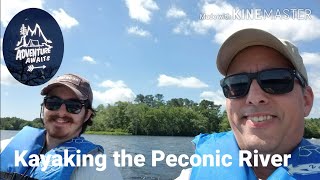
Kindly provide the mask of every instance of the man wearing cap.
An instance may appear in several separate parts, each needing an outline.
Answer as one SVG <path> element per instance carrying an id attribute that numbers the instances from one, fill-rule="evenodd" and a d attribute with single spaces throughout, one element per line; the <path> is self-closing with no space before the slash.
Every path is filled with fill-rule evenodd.
<path id="1" fill-rule="evenodd" d="M 86 130 L 87 125 L 92 125 L 92 119 L 95 113 L 92 107 L 93 94 L 89 83 L 86 79 L 74 74 L 65 74 L 50 82 L 47 86 L 42 89 L 41 94 L 45 96 L 41 107 L 40 119 L 43 115 L 43 124 L 45 129 L 38 129 L 30 127 L 24 127 L 16 136 L 11 139 L 9 144 L 4 148 L 2 142 L 1 163 L 1 178 L 5 178 L 9 179 L 29 177 L 37 179 L 122 179 L 120 173 L 114 166 L 112 160 L 107 159 L 104 166 L 106 166 L 105 171 L 97 171 L 97 164 L 82 166 L 85 163 L 75 157 L 78 156 L 91 154 L 95 157 L 103 155 L 103 150 L 102 146 L 94 144 L 79 136 Z M 46 157 L 61 156 L 66 160 L 67 155 L 72 156 L 71 160 L 74 165 L 70 163 L 62 166 L 54 166 L 54 158 L 51 158 L 47 168 L 44 160 L 37 166 L 25 166 L 22 162 L 15 166 L 15 159 L 21 159 L 22 155 L 17 157 L 16 152 L 27 150 L 23 157 L 27 162 L 32 155 L 43 155 Z M 42 167 L 46 167 L 44 172 Z"/>
<path id="2" fill-rule="evenodd" d="M 223 159 L 230 164 L 224 167 L 221 163 L 213 167 L 200 165 L 189 170 L 184 170 L 178 179 L 257 179 L 320 179 L 320 146 L 312 144 L 303 138 L 304 130 L 304 117 L 308 116 L 311 110 L 314 98 L 312 89 L 308 84 L 307 72 L 297 48 L 287 40 L 281 40 L 269 33 L 258 29 L 244 29 L 233 34 L 222 44 L 217 57 L 217 67 L 221 74 L 225 76 L 221 81 L 221 86 L 226 99 L 226 110 L 232 131 L 220 133 L 198 135 L 193 141 L 196 147 L 195 153 L 201 156 L 205 154 L 219 154 L 221 158 L 225 154 L 231 155 L 232 159 Z M 285 158 L 279 158 L 282 163 L 272 163 L 271 156 L 290 157 L 285 164 Z M 266 161 L 268 155 L 270 159 Z"/>

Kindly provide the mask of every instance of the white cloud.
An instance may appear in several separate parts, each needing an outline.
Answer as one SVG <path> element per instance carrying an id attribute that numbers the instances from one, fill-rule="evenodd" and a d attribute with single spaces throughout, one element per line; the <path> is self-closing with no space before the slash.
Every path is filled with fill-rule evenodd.
<path id="1" fill-rule="evenodd" d="M 308 65 L 312 65 L 319 66 L 320 64 L 320 53 L 315 53 L 303 52 L 302 54 L 301 52 L 302 59 L 303 57 L 304 64 Z"/>
<path id="2" fill-rule="evenodd" d="M 319 104 L 316 100 L 313 105 L 313 107 L 308 117 L 307 115 L 307 118 L 319 118 L 320 116 L 320 110 L 319 112 L 320 102 Z"/>
<path id="3" fill-rule="evenodd" d="M 310 85 L 312 88 L 316 99 L 320 100 L 320 95 L 319 97 L 320 93 L 320 73 L 319 71 L 317 72 L 309 72 L 309 74 L 308 72 L 309 78 L 308 77 Z"/>
<path id="4" fill-rule="evenodd" d="M 173 29 L 173 33 L 177 34 L 190 35 L 191 33 L 191 29 L 187 28 L 186 27 L 190 25 L 191 21 L 188 19 L 182 21 Z"/>
<path id="5" fill-rule="evenodd" d="M 160 87 L 169 86 L 173 86 L 189 88 L 201 88 L 208 87 L 208 85 L 203 82 L 202 82 L 198 79 L 194 77 L 172 77 L 162 74 L 158 77 L 158 86 Z"/>
<path id="6" fill-rule="evenodd" d="M 312 87 L 313 92 L 314 96 L 314 100 L 313 107 L 308 117 L 309 118 L 318 118 L 320 117 L 320 113 L 319 109 L 320 105 L 320 70 L 319 66 L 320 58 L 320 53 L 310 53 L 304 52 L 300 54 L 303 58 L 305 64 L 308 65 L 309 65 L 307 70 L 308 72 L 309 85 Z"/>
<path id="7" fill-rule="evenodd" d="M 92 57 L 88 56 L 83 56 L 82 61 L 91 63 L 92 64 L 96 64 L 97 63 Z"/>
<path id="8" fill-rule="evenodd" d="M 146 37 L 151 36 L 150 32 L 147 31 L 142 29 L 137 26 L 134 26 L 127 29 L 128 34 L 139 35 L 137 36 Z"/>
<path id="9" fill-rule="evenodd" d="M 14 0 L 14 2 L 11 1 L 13 0 L 1 0 L 1 23 L 3 27 L 6 27 L 11 19 L 19 12 L 25 9 L 30 8 L 35 8 L 44 9 L 45 0 Z M 59 10 L 53 10 L 52 13 L 53 16 L 56 20 L 62 29 L 69 29 L 79 24 L 77 20 L 66 13 L 63 9 L 59 8 Z"/>
<path id="10" fill-rule="evenodd" d="M 3 38 L 1 38 L 0 41 L 1 45 L 0 43 L 0 60 L 1 60 L 5 59 L 3 57 L 3 50 L 2 52 L 3 46 L 2 47 L 3 42 Z"/>
<path id="11" fill-rule="evenodd" d="M 79 22 L 73 17 L 72 17 L 66 13 L 63 9 L 59 8 L 58 12 L 57 10 L 53 10 L 52 12 L 53 16 L 56 20 L 61 28 L 65 29 L 69 29 L 79 24 Z"/>
<path id="12" fill-rule="evenodd" d="M 308 117 L 309 118 L 318 118 L 320 117 L 320 113 L 319 109 L 320 105 L 320 95 L 319 97 L 320 91 L 320 75 L 319 70 L 318 72 L 310 73 L 309 74 L 309 79 L 310 85 L 312 88 L 314 95 L 314 102 L 313 107 Z"/>
<path id="13" fill-rule="evenodd" d="M 104 91 L 97 91 L 93 90 L 93 93 L 94 99 L 101 103 L 108 104 L 114 104 L 115 102 L 122 101 L 132 102 L 135 98 L 136 96 L 133 91 L 129 88 L 127 86 L 123 81 L 116 81 L 114 82 L 110 80 L 107 80 L 99 84 L 100 87 L 110 88 Z"/>
<path id="14" fill-rule="evenodd" d="M 214 39 L 215 42 L 220 44 L 228 37 L 235 32 L 241 29 L 248 28 L 257 28 L 265 30 L 270 32 L 281 38 L 287 39 L 294 42 L 297 41 L 307 41 L 315 39 L 320 37 L 320 19 L 314 15 L 311 14 L 311 19 L 303 20 L 296 19 L 292 18 L 285 18 L 283 11 L 280 18 L 264 16 L 256 16 L 259 17 L 255 19 L 251 19 L 242 15 L 238 15 L 236 9 L 245 10 L 238 7 L 232 5 L 226 2 L 221 1 L 217 1 L 211 2 L 205 1 L 202 5 L 201 14 L 199 12 L 199 19 L 194 21 L 186 21 L 182 24 L 178 24 L 181 33 L 185 34 L 183 29 L 187 29 L 187 31 L 191 31 L 198 34 L 205 34 L 211 31 L 216 32 Z M 200 16 L 205 14 L 208 18 L 201 21 Z M 255 14 L 258 15 L 259 11 Z M 261 9 L 262 12 L 265 9 Z M 300 14 L 303 15 L 303 12 Z"/>
<path id="15" fill-rule="evenodd" d="M 129 14 L 130 18 L 135 19 L 144 23 L 148 23 L 151 19 L 152 10 L 153 11 L 158 10 L 159 8 L 157 4 L 152 0 L 126 0 L 126 6 L 127 6 L 129 10 Z"/>
<path id="16" fill-rule="evenodd" d="M 186 16 L 186 13 L 181 9 L 177 8 L 173 6 L 174 7 L 172 7 L 167 11 L 166 16 L 169 18 L 182 18 Z"/>
<path id="17" fill-rule="evenodd" d="M 218 91 L 205 91 L 200 94 L 200 98 L 202 99 L 209 100 L 214 102 L 214 104 L 218 105 L 222 105 L 223 108 L 225 108 L 225 98 L 222 91 L 220 90 L 216 90 Z"/>
<path id="18" fill-rule="evenodd" d="M 7 85 L 7 86 L 11 85 L 15 85 L 19 84 L 17 80 L 15 79 L 14 78 L 10 73 L 6 66 L 2 64 L 1 65 L 1 85 Z"/>
<path id="19" fill-rule="evenodd" d="M 127 87 L 125 83 L 121 80 L 117 81 L 106 80 L 99 84 L 100 87 L 111 88 L 125 88 Z"/>
<path id="20" fill-rule="evenodd" d="M 1 0 L 1 23 L 3 27 L 6 27 L 11 19 L 19 12 L 25 9 L 30 8 L 38 8 L 43 9 L 44 0 L 15 0 L 13 3 L 12 0 Z"/>
<path id="21" fill-rule="evenodd" d="M 309 83 L 312 88 L 314 96 L 314 100 L 313 107 L 308 117 L 309 118 L 318 118 L 320 117 L 320 113 L 319 109 L 320 105 L 320 73 L 319 68 L 316 68 L 308 72 Z"/>

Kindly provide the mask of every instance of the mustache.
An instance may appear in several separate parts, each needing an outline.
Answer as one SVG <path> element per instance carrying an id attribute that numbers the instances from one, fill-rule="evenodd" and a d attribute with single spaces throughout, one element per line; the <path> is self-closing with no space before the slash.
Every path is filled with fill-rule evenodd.
<path id="1" fill-rule="evenodd" d="M 72 122 L 74 120 L 70 117 L 66 116 L 59 117 L 61 116 L 54 114 L 55 115 L 51 115 L 46 119 L 49 121 L 54 121 L 59 118 L 60 118 L 68 122 Z"/>

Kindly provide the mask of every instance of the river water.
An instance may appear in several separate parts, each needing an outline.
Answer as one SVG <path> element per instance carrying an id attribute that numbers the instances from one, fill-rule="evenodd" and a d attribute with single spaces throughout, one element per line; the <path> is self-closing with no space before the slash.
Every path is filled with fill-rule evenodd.
<path id="1" fill-rule="evenodd" d="M 132 136 L 98 135 L 83 135 L 86 139 L 91 141 L 104 147 L 105 151 L 111 158 L 115 151 L 120 152 L 125 149 L 126 154 L 131 154 L 133 157 L 138 154 L 142 154 L 145 158 L 145 165 L 142 167 L 136 167 L 133 163 L 133 167 L 128 167 L 128 164 L 124 167 L 119 168 L 122 175 L 124 179 L 130 179 L 137 180 L 141 179 L 156 180 L 162 180 L 173 179 L 177 177 L 180 173 L 183 168 L 178 165 L 174 167 L 169 167 L 164 160 L 156 164 L 156 167 L 152 167 L 152 151 L 157 150 L 161 150 L 165 155 L 174 154 L 178 157 L 178 156 L 185 153 L 189 157 L 193 154 L 194 150 L 192 143 L 191 144 L 192 137 L 151 136 Z M 13 131 L 1 130 L 1 140 L 10 138 L 15 135 L 19 131 Z M 311 139 L 312 143 L 320 144 L 320 139 Z"/>

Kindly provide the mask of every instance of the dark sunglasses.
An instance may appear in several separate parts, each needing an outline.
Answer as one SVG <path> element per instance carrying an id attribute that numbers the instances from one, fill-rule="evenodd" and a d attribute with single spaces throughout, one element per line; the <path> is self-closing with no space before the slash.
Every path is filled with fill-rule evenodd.
<path id="1" fill-rule="evenodd" d="M 72 99 L 64 100 L 58 97 L 54 96 L 46 96 L 44 99 L 44 105 L 48 110 L 55 111 L 57 110 L 62 106 L 60 105 L 65 104 L 66 108 L 66 110 L 70 113 L 75 114 L 79 114 L 81 111 L 83 106 L 88 107 L 89 107 L 89 102 L 87 101 L 80 100 L 76 99 Z"/>
<path id="2" fill-rule="evenodd" d="M 243 73 L 231 75 L 226 77 L 219 82 L 223 90 L 225 97 L 231 99 L 240 98 L 246 96 L 249 91 L 251 84 L 253 79 L 256 79 L 261 89 L 267 93 L 272 94 L 284 94 L 292 91 L 294 86 L 294 81 L 296 77 L 298 79 L 302 87 L 306 87 L 306 82 L 302 76 L 296 70 L 284 68 L 277 68 L 273 69 L 269 69 L 261 71 L 254 73 Z"/>

